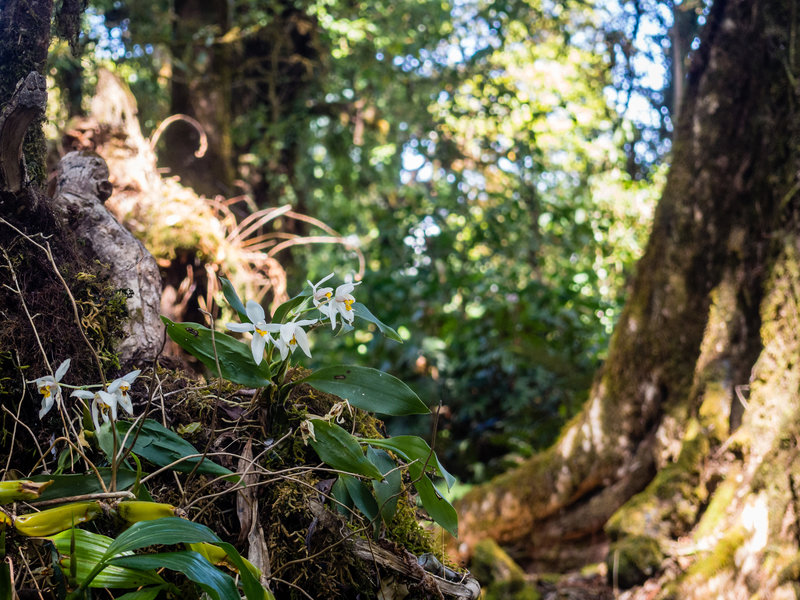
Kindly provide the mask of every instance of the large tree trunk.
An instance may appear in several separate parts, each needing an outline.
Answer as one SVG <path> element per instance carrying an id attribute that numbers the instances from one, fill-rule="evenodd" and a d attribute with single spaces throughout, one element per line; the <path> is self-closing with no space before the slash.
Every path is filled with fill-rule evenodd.
<path id="1" fill-rule="evenodd" d="M 664 535 L 674 538 L 694 531 L 728 464 L 751 473 L 739 482 L 743 497 L 752 492 L 748 486 L 759 462 L 789 433 L 781 428 L 797 416 L 797 377 L 787 374 L 800 371 L 791 353 L 796 350 L 797 288 L 798 126 L 797 8 L 788 0 L 718 0 L 713 3 L 701 43 L 690 68 L 669 179 L 657 212 L 650 241 L 633 282 L 630 297 L 613 337 L 608 360 L 597 377 L 584 411 L 569 424 L 555 445 L 518 468 L 473 491 L 459 504 L 467 546 L 484 537 L 494 537 L 525 565 L 562 570 L 604 558 L 609 548 L 603 525 L 628 499 L 651 483 L 612 523 L 609 532 L 616 543 L 610 565 L 619 569 L 623 540 Z M 659 540 L 649 567 L 638 566 L 642 578 L 670 551 Z M 787 484 L 764 500 L 772 508 L 773 500 L 785 508 Z M 775 407 L 777 397 L 782 399 L 779 422 L 769 420 L 767 407 Z M 750 384 L 749 410 L 742 416 L 740 399 Z M 734 439 L 756 441 L 735 443 L 725 438 L 742 423 Z M 777 534 L 782 527 L 770 517 L 768 532 Z M 751 522 L 743 536 L 754 532 Z"/>

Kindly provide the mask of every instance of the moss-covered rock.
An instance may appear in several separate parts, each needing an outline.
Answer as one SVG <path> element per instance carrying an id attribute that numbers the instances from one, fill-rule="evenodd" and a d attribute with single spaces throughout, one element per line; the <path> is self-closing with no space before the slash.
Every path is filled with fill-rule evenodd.
<path id="1" fill-rule="evenodd" d="M 471 564 L 471 571 L 483 587 L 483 600 L 540 600 L 540 595 L 537 589 L 527 581 L 523 570 L 497 543 L 489 538 L 480 542 L 475 546 Z"/>
<path id="2" fill-rule="evenodd" d="M 644 536 L 630 536 L 617 541 L 612 544 L 607 559 L 608 572 L 611 582 L 619 588 L 627 589 L 641 584 L 660 570 L 665 554 L 655 538 Z"/>

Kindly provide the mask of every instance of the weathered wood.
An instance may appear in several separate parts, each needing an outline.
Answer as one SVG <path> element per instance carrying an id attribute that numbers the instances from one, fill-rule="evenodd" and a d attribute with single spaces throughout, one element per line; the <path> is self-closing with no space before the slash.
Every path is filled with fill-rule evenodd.
<path id="1" fill-rule="evenodd" d="M 108 179 L 108 168 L 104 160 L 96 154 L 84 152 L 71 152 L 61 160 L 57 174 L 56 191 L 53 200 L 54 208 L 78 237 L 85 240 L 87 252 L 101 262 L 109 265 L 113 285 L 130 291 L 127 305 L 129 318 L 125 326 L 127 335 L 117 346 L 122 362 L 127 365 L 147 363 L 155 358 L 164 343 L 164 326 L 160 319 L 161 278 L 155 259 L 136 238 L 116 220 L 102 203 L 111 196 L 112 186 Z"/>
<path id="2" fill-rule="evenodd" d="M 21 190 L 25 182 L 26 176 L 23 153 L 23 144 L 28 127 L 35 119 L 43 117 L 46 107 L 47 95 L 45 78 L 37 72 L 31 72 L 27 77 L 19 81 L 11 98 L 0 114 L 0 190 L 14 192 Z"/>

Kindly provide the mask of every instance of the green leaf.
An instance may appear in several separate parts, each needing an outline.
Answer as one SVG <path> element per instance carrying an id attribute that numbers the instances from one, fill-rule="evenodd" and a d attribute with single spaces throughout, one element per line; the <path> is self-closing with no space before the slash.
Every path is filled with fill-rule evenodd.
<path id="1" fill-rule="evenodd" d="M 201 524 L 177 517 L 167 517 L 159 519 L 137 522 L 118 536 L 107 550 L 107 557 L 111 557 L 121 553 L 156 544 L 168 545 L 172 544 L 206 542 L 219 544 L 220 540 L 212 530 Z"/>
<path id="2" fill-rule="evenodd" d="M 347 487 L 341 477 L 338 477 L 331 488 L 331 496 L 338 502 L 332 503 L 337 512 L 343 515 L 349 515 L 350 511 L 347 509 L 352 509 L 354 505 L 353 501 L 348 492 Z"/>
<path id="3" fill-rule="evenodd" d="M 359 474 L 375 479 L 381 479 L 382 475 L 376 467 L 368 461 L 357 441 L 351 434 L 334 423 L 321 419 L 312 419 L 316 439 L 310 439 L 310 443 L 322 461 L 335 469 L 349 473 Z"/>
<path id="4" fill-rule="evenodd" d="M 252 565 L 246 564 L 241 556 L 238 552 L 231 544 L 222 542 L 217 544 L 226 552 L 229 560 L 238 570 L 242 586 L 248 600 L 275 600 L 273 594 L 262 586 L 259 581 L 253 574 L 250 569 Z"/>
<path id="5" fill-rule="evenodd" d="M 156 421 L 146 418 L 141 424 L 141 429 L 134 443 L 133 439 L 135 431 L 131 433 L 126 444 L 128 448 L 133 441 L 132 451 L 157 466 L 166 466 L 186 456 L 201 454 L 195 447 L 172 431 Z M 191 472 L 197 463 L 202 460 L 196 472 L 221 476 L 229 476 L 228 481 L 238 481 L 238 477 L 231 471 L 207 458 L 196 457 L 181 461 L 171 467 L 174 471 L 183 472 Z M 122 441 L 129 429 L 140 425 L 125 421 L 117 421 L 116 425 L 118 441 Z M 110 431 L 110 424 L 103 424 L 100 429 L 107 438 L 112 437 L 104 428 Z"/>
<path id="6" fill-rule="evenodd" d="M 161 590 L 167 586 L 158 586 L 156 587 L 149 587 L 127 593 L 117 598 L 116 600 L 155 600 Z"/>
<path id="7" fill-rule="evenodd" d="M 340 478 L 346 487 L 349 495 L 360 512 L 371 522 L 375 521 L 379 515 L 379 507 L 372 493 L 363 481 L 355 477 L 344 474 L 340 474 Z"/>
<path id="8" fill-rule="evenodd" d="M 304 382 L 321 391 L 336 395 L 347 400 L 354 406 L 369 411 L 387 415 L 397 416 L 430 413 L 429 409 L 407 385 L 393 376 L 375 369 L 351 365 L 338 365 L 319 369 L 296 383 Z"/>
<path id="9" fill-rule="evenodd" d="M 364 305 L 355 301 L 352 306 L 355 315 L 376 325 L 383 335 L 398 342 L 403 343 L 401 336 L 391 327 L 383 323 Z"/>
<path id="10" fill-rule="evenodd" d="M 7 562 L 4 561 L 0 563 L 0 600 L 13 600 L 13 589 L 11 580 L 10 567 Z"/>
<path id="11" fill-rule="evenodd" d="M 441 495 L 428 477 L 422 470 L 423 465 L 417 462 L 409 464 L 409 472 L 414 482 L 414 486 L 419 496 L 421 504 L 432 519 L 455 537 L 458 537 L 458 515 L 452 505 Z"/>
<path id="12" fill-rule="evenodd" d="M 229 280 L 223 277 L 219 277 L 221 284 L 223 293 L 228 303 L 238 315 L 242 322 L 249 322 L 249 318 L 246 312 L 246 308 L 240 299 L 235 289 Z"/>
<path id="13" fill-rule="evenodd" d="M 74 528 L 49 537 L 62 557 L 60 563 L 65 573 L 69 573 L 71 568 L 75 568 L 75 577 L 78 584 L 83 583 L 98 565 L 102 562 L 109 547 L 114 542 L 112 538 L 80 529 Z M 102 569 L 89 583 L 89 587 L 96 588 L 130 588 L 153 584 L 164 584 L 164 580 L 153 570 L 135 570 L 109 565 Z M 74 554 L 71 550 L 74 536 Z"/>
<path id="14" fill-rule="evenodd" d="M 37 501 L 42 501 L 73 496 L 97 493 L 104 491 L 95 472 L 91 471 L 83 474 L 51 475 L 36 475 L 28 478 L 36 482 L 53 481 L 53 483 L 44 490 Z M 123 490 L 133 486 L 137 480 L 136 472 L 128 469 L 120 468 L 117 472 L 117 489 Z M 98 470 L 107 487 L 111 485 L 111 468 L 101 467 Z"/>
<path id="15" fill-rule="evenodd" d="M 214 331 L 212 340 L 212 330 L 196 323 L 176 323 L 162 316 L 162 321 L 166 324 L 168 334 L 172 340 L 203 363 L 212 374 L 218 374 L 214 348 L 218 356 L 221 377 L 234 383 L 252 387 L 263 387 L 271 384 L 269 367 L 265 360 L 256 366 L 249 346 L 224 333 Z"/>
<path id="16" fill-rule="evenodd" d="M 198 553 L 190 550 L 182 551 L 117 557 L 111 560 L 113 564 L 134 569 L 148 569 L 165 568 L 183 573 L 190 579 L 196 583 L 215 600 L 240 600 L 236 585 L 232 577 L 218 569 Z"/>
<path id="17" fill-rule="evenodd" d="M 408 462 L 417 461 L 422 467 L 427 461 L 428 467 L 433 468 L 435 472 L 445 480 L 449 490 L 455 482 L 455 477 L 446 470 L 425 440 L 417 436 L 404 435 L 383 439 L 360 439 L 360 443 L 391 450 Z"/>
<path id="18" fill-rule="evenodd" d="M 384 476 L 383 481 L 373 480 L 372 484 L 383 521 L 388 524 L 394 516 L 402 485 L 402 475 L 395 462 L 386 451 L 368 446 L 366 456 L 379 470 Z"/>

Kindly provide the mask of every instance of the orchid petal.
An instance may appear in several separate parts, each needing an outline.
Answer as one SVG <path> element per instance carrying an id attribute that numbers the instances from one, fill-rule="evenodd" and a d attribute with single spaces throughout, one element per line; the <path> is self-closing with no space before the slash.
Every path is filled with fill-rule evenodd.
<path id="1" fill-rule="evenodd" d="M 252 300 L 248 300 L 246 304 L 246 313 L 251 322 L 255 324 L 259 321 L 264 321 L 266 317 L 263 307 L 258 303 Z"/>
<path id="2" fill-rule="evenodd" d="M 57 382 L 61 380 L 66 373 L 69 368 L 71 360 L 72 359 L 68 358 L 62 362 L 57 369 L 55 373 L 55 379 Z"/>
<path id="3" fill-rule="evenodd" d="M 264 354 L 266 343 L 265 337 L 259 334 L 255 334 L 251 342 L 251 350 L 254 360 L 257 365 L 261 363 L 263 358 Z"/>
<path id="4" fill-rule="evenodd" d="M 250 323 L 227 323 L 226 328 L 232 331 L 239 332 L 249 332 L 254 331 L 254 325 Z"/>
<path id="5" fill-rule="evenodd" d="M 91 409 L 92 419 L 96 430 L 100 429 L 99 417 L 99 413 L 98 402 L 96 401 L 92 402 Z"/>
<path id="6" fill-rule="evenodd" d="M 40 420 L 51 410 L 54 404 L 55 398 L 55 394 L 51 394 L 48 396 L 44 397 L 42 404 L 42 408 L 40 409 L 39 416 Z"/>
<path id="7" fill-rule="evenodd" d="M 92 399 L 96 396 L 94 393 L 87 390 L 75 390 L 69 395 L 72 397 L 76 397 L 86 399 Z"/>
<path id="8" fill-rule="evenodd" d="M 311 356 L 308 338 L 306 332 L 302 329 L 298 327 L 295 333 L 295 339 L 297 344 L 310 359 Z"/>

